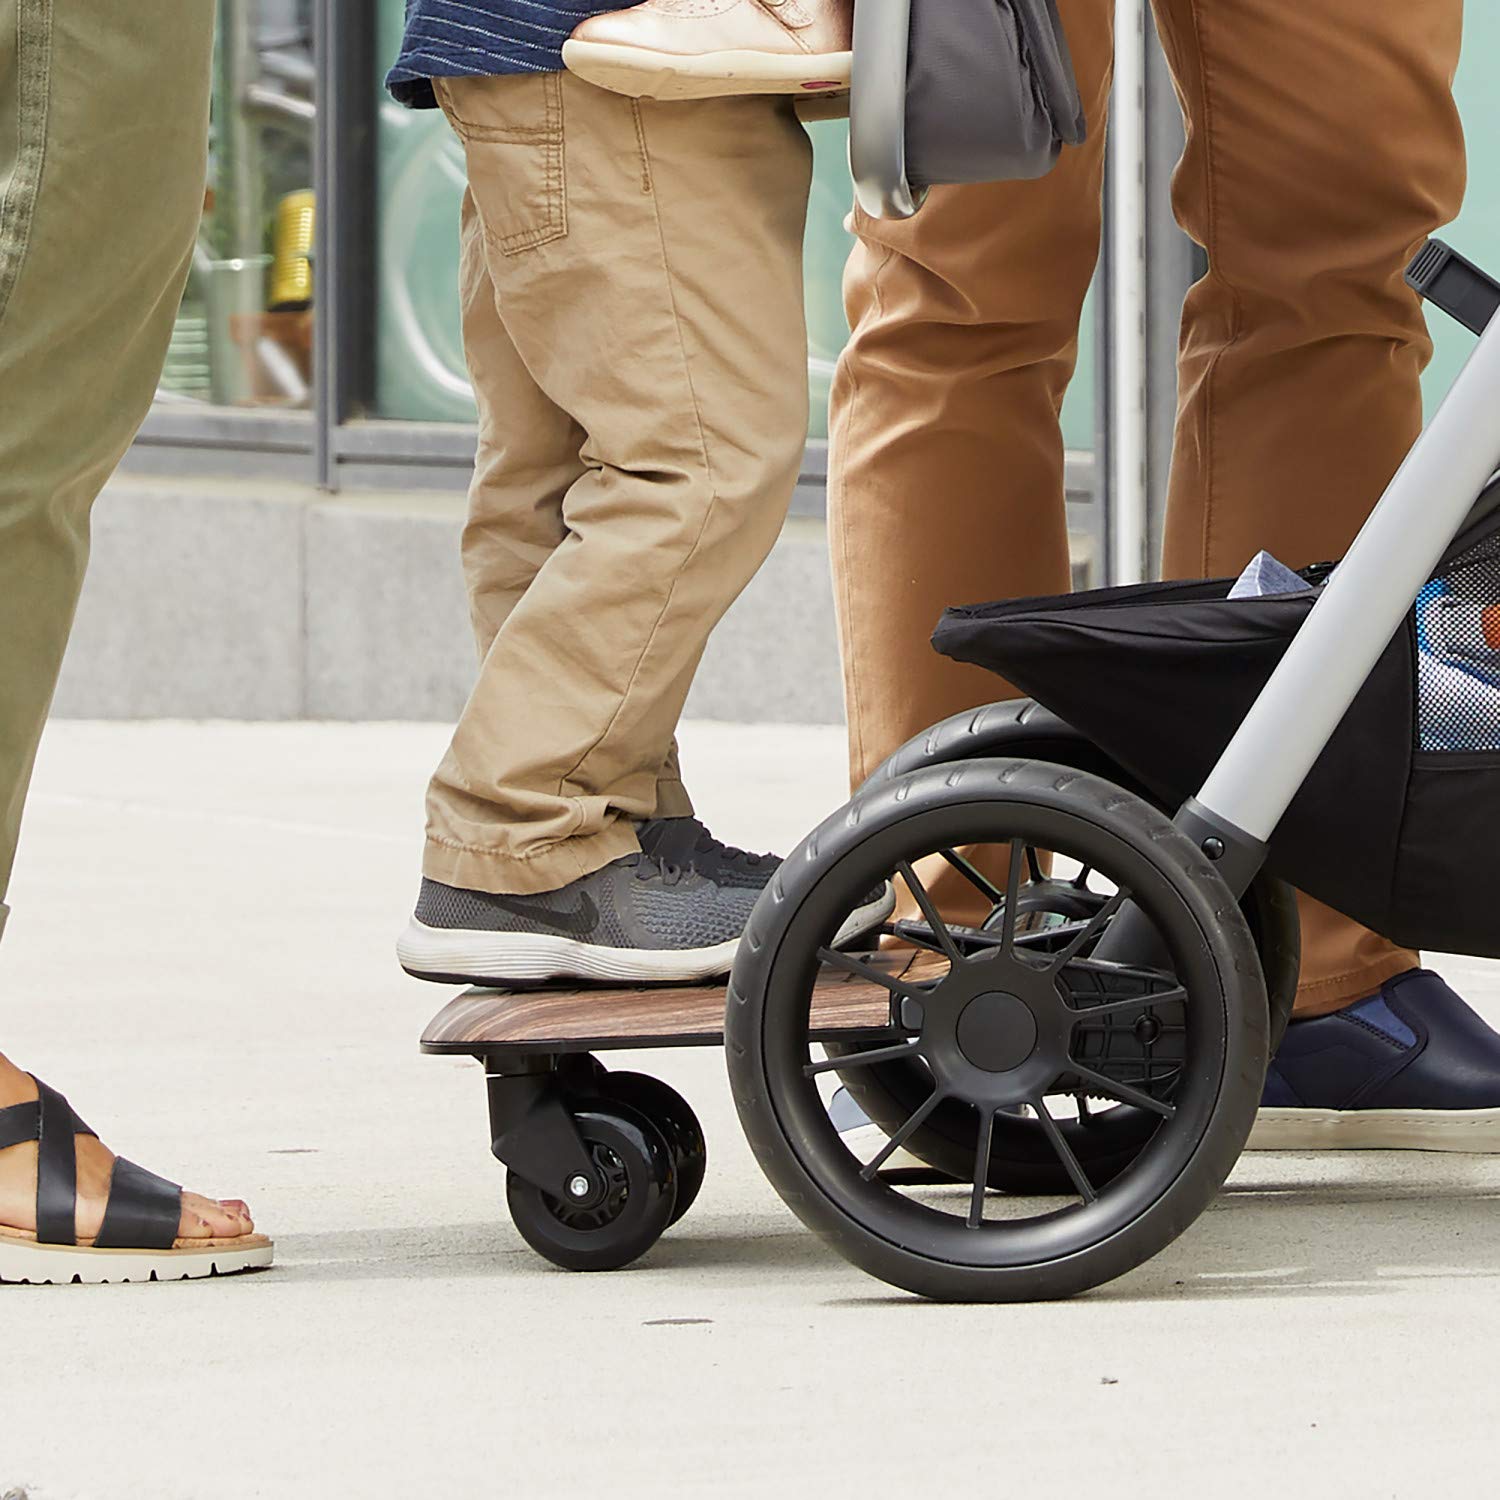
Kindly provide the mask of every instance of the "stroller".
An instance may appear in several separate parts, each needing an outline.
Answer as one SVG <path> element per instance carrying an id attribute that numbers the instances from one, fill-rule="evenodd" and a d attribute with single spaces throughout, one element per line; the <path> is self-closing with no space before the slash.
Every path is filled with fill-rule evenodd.
<path id="1" fill-rule="evenodd" d="M 1122 1275 L 1162 1250 L 1203 1212 L 1233 1169 L 1254 1123 L 1269 1060 L 1290 1017 L 1299 971 L 1295 885 L 1404 944 L 1500 956 L 1489 868 L 1500 856 L 1500 442 L 1491 415 L 1500 380 L 1500 285 L 1435 241 L 1407 273 L 1417 291 L 1482 335 L 1473 357 L 1342 563 L 1307 570 L 1279 596 L 1232 598 L 1229 580 L 1149 585 L 950 609 L 934 636 L 940 651 L 996 670 L 1034 696 L 957 715 L 909 741 L 784 861 L 752 913 L 728 987 L 464 992 L 427 1026 L 424 1051 L 475 1056 L 485 1065 L 492 1151 L 508 1168 L 507 1201 L 517 1229 L 542 1256 L 573 1270 L 611 1270 L 633 1262 L 689 1210 L 705 1178 L 705 1136 L 687 1101 L 658 1078 L 604 1067 L 598 1052 L 724 1044 L 738 1112 L 758 1160 L 785 1202 L 835 1250 L 878 1278 L 934 1299 L 1000 1301 L 1065 1297 Z M 910 216 L 934 183 L 1041 176 L 1085 127 L 1053 0 L 857 0 L 851 134 L 852 175 L 868 213 Z M 836 936 L 887 880 L 906 898 L 890 922 L 851 949 Z M 871 1124 L 840 1132 L 840 1085 Z"/>
<path id="2" fill-rule="evenodd" d="M 1436 240 L 1409 267 L 1410 285 L 1481 336 L 1473 356 L 1343 561 L 1308 570 L 1279 596 L 1231 599 L 1231 580 L 1147 585 L 949 609 L 933 638 L 940 652 L 994 669 L 1033 697 L 958 715 L 912 739 L 789 857 L 756 910 L 733 973 L 725 1025 L 729 1072 L 742 1122 L 761 1165 L 787 1204 L 835 1250 L 874 1276 L 934 1299 L 1000 1301 L 1065 1297 L 1122 1275 L 1166 1247 L 1206 1209 L 1237 1161 L 1255 1120 L 1269 1059 L 1289 1018 L 1299 968 L 1293 884 L 1405 945 L 1500 957 L 1489 864 L 1500 861 L 1500 463 L 1493 408 L 1500 385 L 1500 285 Z M 932 181 L 1039 174 L 1081 129 L 1056 13 L 1046 0 L 951 5 L 932 34 L 897 0 L 858 9 L 852 161 L 865 209 L 909 216 Z M 993 25 L 1020 39 L 1016 113 L 953 110 L 953 80 L 962 76 L 949 29 Z M 876 954 L 841 952 L 830 939 L 866 891 L 886 878 L 910 898 Z M 833 969 L 883 995 L 883 1014 L 857 1034 L 820 1032 L 819 977 Z M 830 1120 L 827 1094 L 837 1078 L 879 1128 L 876 1147 L 855 1151 Z M 931 1175 L 891 1172 L 914 1156 Z"/>

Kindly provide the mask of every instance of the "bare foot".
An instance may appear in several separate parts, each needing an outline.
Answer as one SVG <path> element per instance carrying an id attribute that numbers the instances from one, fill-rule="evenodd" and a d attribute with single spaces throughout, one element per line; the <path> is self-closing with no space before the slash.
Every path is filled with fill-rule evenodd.
<path id="1" fill-rule="evenodd" d="M 80 1135 L 75 1138 L 77 1159 L 77 1193 L 76 1232 L 80 1242 L 94 1240 L 101 1226 L 108 1199 L 115 1155 L 94 1137 Z M 34 1233 L 36 1226 L 37 1144 L 25 1143 L 0 1151 L 0 1226 Z M 236 1238 L 254 1233 L 254 1225 L 247 1205 L 237 1199 L 219 1202 L 184 1192 L 178 1233 L 180 1239 Z M 0 1057 L 0 1109 L 37 1099 L 37 1090 L 33 1079 Z"/>

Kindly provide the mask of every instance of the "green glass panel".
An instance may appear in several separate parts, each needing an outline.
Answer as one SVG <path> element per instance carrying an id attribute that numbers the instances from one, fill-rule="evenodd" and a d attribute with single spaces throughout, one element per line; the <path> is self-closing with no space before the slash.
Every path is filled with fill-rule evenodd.
<path id="1" fill-rule="evenodd" d="M 383 76 L 374 83 L 380 89 L 377 344 L 377 411 L 388 419 L 474 421 L 475 408 L 463 358 L 457 292 L 459 211 L 466 182 L 461 149 L 439 110 L 411 111 L 395 103 L 383 89 Z M 379 56 L 385 66 L 398 55 L 404 18 L 404 0 L 378 0 Z"/>
<path id="2" fill-rule="evenodd" d="M 1464 21 L 1464 50 L 1455 86 L 1470 150 L 1470 180 L 1463 210 L 1453 225 L 1441 236 L 1492 274 L 1500 275 L 1500 168 L 1500 157 L 1491 144 L 1500 138 L 1500 98 L 1487 71 L 1500 43 L 1500 11 L 1490 7 L 1467 6 Z M 1435 345 L 1434 359 L 1424 378 L 1424 393 L 1429 412 L 1443 396 L 1473 347 L 1473 336 L 1441 312 L 1430 309 L 1428 319 Z"/>

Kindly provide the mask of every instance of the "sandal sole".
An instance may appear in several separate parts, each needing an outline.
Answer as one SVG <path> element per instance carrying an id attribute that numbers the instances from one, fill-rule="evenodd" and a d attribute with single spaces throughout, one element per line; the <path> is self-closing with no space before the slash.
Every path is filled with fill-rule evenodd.
<path id="1" fill-rule="evenodd" d="M 612 44 L 571 40 L 563 48 L 564 62 L 572 73 L 595 86 L 630 97 L 680 101 L 751 95 L 810 96 L 842 92 L 850 87 L 853 52 L 782 55 L 745 50 L 731 50 L 688 56 Z"/>
<path id="2" fill-rule="evenodd" d="M 1350 1110 L 1340 1111 L 1299 1108 L 1262 1107 L 1245 1149 L 1253 1151 L 1300 1151 L 1407 1150 L 1477 1154 L 1500 1153 L 1500 1109 L 1456 1110 Z"/>
<path id="3" fill-rule="evenodd" d="M 191 1280 L 233 1275 L 269 1267 L 274 1261 L 274 1244 L 263 1236 L 249 1236 L 246 1243 L 216 1241 L 199 1248 L 165 1251 L 98 1249 L 92 1247 L 40 1245 L 33 1239 L 0 1232 L 0 1284 L 95 1284 Z"/>

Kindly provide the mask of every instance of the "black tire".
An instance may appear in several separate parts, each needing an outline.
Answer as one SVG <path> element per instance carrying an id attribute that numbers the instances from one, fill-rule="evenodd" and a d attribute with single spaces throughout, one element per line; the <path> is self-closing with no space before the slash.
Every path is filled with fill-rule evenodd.
<path id="1" fill-rule="evenodd" d="M 601 1074 L 594 1084 L 603 1098 L 629 1106 L 643 1114 L 655 1124 L 672 1150 L 676 1179 L 675 1205 L 668 1224 L 677 1224 L 693 1205 L 705 1180 L 707 1161 L 706 1138 L 698 1118 L 684 1097 L 659 1078 L 636 1072 L 611 1072 Z"/>
<path id="2" fill-rule="evenodd" d="M 998 757 L 1030 759 L 1082 771 L 1120 786 L 1170 814 L 1176 811 L 1087 738 L 1049 710 L 1030 699 L 1014 699 L 955 714 L 925 730 L 898 748 L 871 774 L 856 795 L 862 796 L 926 766 Z M 1272 1055 L 1280 1044 L 1291 1017 L 1300 971 L 1300 926 L 1294 889 L 1263 870 L 1240 903 L 1260 954 L 1270 1010 Z"/>
<path id="3" fill-rule="evenodd" d="M 1265 975 L 1270 1007 L 1270 1039 L 1272 1056 L 1290 1020 L 1300 965 L 1300 928 L 1294 891 L 1283 882 L 1263 875 L 1240 902 Z M 988 1181 L 992 1189 L 1021 1194 L 1067 1192 L 1068 1176 L 1035 1119 L 1013 1118 L 996 1122 Z M 1126 1105 L 1119 1105 L 1080 1121 L 1058 1122 L 1069 1146 L 1097 1184 L 1107 1182 L 1129 1165 L 1155 1126 L 1152 1117 Z M 888 1133 L 900 1126 L 931 1089 L 927 1074 L 909 1064 L 894 1062 L 851 1071 L 840 1080 L 868 1117 Z M 905 1141 L 905 1149 L 939 1173 L 955 1181 L 967 1180 L 973 1171 L 973 1113 L 963 1106 L 941 1106 Z M 832 1042 L 825 1045 L 830 1057 L 858 1052 L 861 1044 Z"/>
<path id="4" fill-rule="evenodd" d="M 579 1132 L 603 1183 L 603 1191 L 581 1205 L 562 1202 L 511 1170 L 507 1172 L 507 1202 L 518 1231 L 537 1253 L 561 1268 L 579 1271 L 614 1271 L 635 1261 L 655 1244 L 671 1220 L 676 1198 L 676 1177 L 671 1149 L 651 1119 L 624 1104 L 601 1099 L 587 1102 L 575 1114 Z"/>
<path id="5" fill-rule="evenodd" d="M 850 1261 L 891 1284 L 941 1300 L 1010 1301 L 1065 1297 L 1120 1276 L 1160 1251 L 1195 1220 L 1216 1194 L 1238 1158 L 1255 1116 L 1266 1068 L 1268 1017 L 1261 967 L 1245 919 L 1212 864 L 1157 808 L 1100 779 L 1047 764 L 991 760 L 944 764 L 872 786 L 813 833 L 782 866 L 753 913 L 731 980 L 725 1046 L 734 1096 L 750 1143 L 773 1185 L 800 1218 Z M 1126 885 L 1167 946 L 1184 1000 L 1186 1061 L 1174 1079 L 1175 1093 L 1126 1170 L 1081 1194 L 1078 1207 L 1030 1219 L 984 1223 L 981 1192 L 978 1226 L 904 1198 L 856 1162 L 834 1131 L 810 1071 L 807 1004 L 821 948 L 856 895 L 902 860 L 943 848 L 1014 839 L 1072 854 Z M 982 1095 L 984 1111 L 1005 1107 L 1003 1090 Z M 932 990 L 926 1015 L 941 1017 L 943 989 Z M 1076 1063 L 1070 1022 L 1063 1020 L 1066 1056 Z"/>
<path id="6" fill-rule="evenodd" d="M 861 796 L 924 767 L 980 758 L 1024 756 L 1096 775 L 1148 801 L 1164 812 L 1173 811 L 1083 735 L 1033 700 L 1020 698 L 950 716 L 899 747 L 864 783 Z M 1294 890 L 1263 870 L 1240 902 L 1260 959 L 1268 996 L 1271 1055 L 1279 1046 L 1291 1018 L 1300 972 L 1300 923 Z M 1022 1193 L 1055 1192 L 1067 1188 L 1066 1176 L 1035 1121 L 1012 1120 L 996 1133 L 989 1182 L 994 1189 Z M 1089 1125 L 1063 1124 L 1070 1146 L 1098 1180 L 1106 1181 L 1130 1163 L 1151 1123 L 1129 1108 L 1115 1108 L 1095 1117 Z M 887 1130 L 909 1117 L 914 1101 L 924 1096 L 926 1078 L 900 1062 L 852 1072 L 841 1080 L 868 1117 Z M 961 1181 L 971 1173 L 972 1128 L 966 1111 L 941 1107 L 906 1141 L 907 1150 L 942 1174 Z M 832 1044 L 830 1052 L 854 1050 L 850 1044 Z"/>

